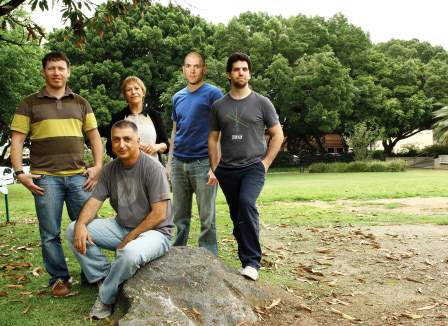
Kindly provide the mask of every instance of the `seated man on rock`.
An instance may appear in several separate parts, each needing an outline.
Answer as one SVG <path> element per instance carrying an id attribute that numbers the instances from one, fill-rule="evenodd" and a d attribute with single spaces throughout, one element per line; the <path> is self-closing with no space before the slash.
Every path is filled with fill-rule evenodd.
<path id="1" fill-rule="evenodd" d="M 67 232 L 67 239 L 89 282 L 100 284 L 98 297 L 90 312 L 90 318 L 102 319 L 111 315 L 119 285 L 134 275 L 138 268 L 163 255 L 169 250 L 173 228 L 169 186 L 164 167 L 159 162 L 140 152 L 137 128 L 133 122 L 121 120 L 112 125 L 111 136 L 112 148 L 117 158 L 104 167 L 92 196 L 83 207 L 77 220 L 69 225 Z M 116 213 L 116 217 L 107 219 L 94 218 L 107 197 Z M 116 250 L 116 259 L 110 263 L 100 249 Z"/>

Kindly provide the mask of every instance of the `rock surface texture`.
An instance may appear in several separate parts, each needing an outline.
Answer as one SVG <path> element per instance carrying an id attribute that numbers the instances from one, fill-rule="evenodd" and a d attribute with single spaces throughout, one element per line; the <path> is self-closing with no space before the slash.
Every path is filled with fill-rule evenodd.
<path id="1" fill-rule="evenodd" d="M 228 267 L 206 250 L 202 248 L 174 247 L 163 257 L 141 268 L 134 277 L 128 280 L 123 287 L 117 302 L 116 317 L 122 316 L 118 325 L 132 326 L 143 325 L 223 325 L 253 324 L 259 320 L 256 307 L 265 307 L 275 300 L 281 299 L 283 304 L 287 302 L 287 292 L 281 289 L 270 287 L 261 281 L 253 282 L 242 277 L 236 269 Z"/>

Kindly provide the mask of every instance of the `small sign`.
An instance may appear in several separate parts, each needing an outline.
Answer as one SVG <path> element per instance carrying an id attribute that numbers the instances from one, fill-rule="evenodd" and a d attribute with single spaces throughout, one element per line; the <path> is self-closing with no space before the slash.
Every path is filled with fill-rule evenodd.
<path id="1" fill-rule="evenodd" d="M 0 187 L 0 192 L 6 195 L 8 194 L 8 189 L 7 185 L 5 185 L 1 184 Z"/>

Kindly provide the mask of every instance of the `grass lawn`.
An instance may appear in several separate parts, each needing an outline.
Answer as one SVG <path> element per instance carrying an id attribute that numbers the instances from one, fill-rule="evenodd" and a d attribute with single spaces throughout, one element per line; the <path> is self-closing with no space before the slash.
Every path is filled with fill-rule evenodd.
<path id="1" fill-rule="evenodd" d="M 262 224 L 269 225 L 294 224 L 299 225 L 358 224 L 415 223 L 448 223 L 448 215 L 438 215 L 421 217 L 394 211 L 400 205 L 394 204 L 386 204 L 387 213 L 363 214 L 350 212 L 335 201 L 340 199 L 365 200 L 384 198 L 448 196 L 448 171 L 412 170 L 407 172 L 391 173 L 302 174 L 294 172 L 273 172 L 269 174 L 259 202 Z M 101 322 L 89 321 L 86 317 L 96 295 L 96 290 L 81 288 L 76 282 L 72 290 L 79 292 L 72 297 L 57 299 L 50 296 L 46 273 L 42 271 L 42 262 L 39 243 L 38 227 L 34 211 L 33 197 L 20 185 L 9 186 L 10 211 L 12 223 L 7 225 L 3 223 L 5 219 L 3 199 L 0 204 L 0 240 L 0 325 L 100 325 Z M 232 228 L 223 194 L 219 193 L 217 201 L 217 224 L 219 235 L 220 257 L 228 264 L 236 267 L 240 264 L 237 259 L 235 243 L 231 234 Z M 79 280 L 79 266 L 67 248 L 64 240 L 68 264 L 75 280 Z M 282 277 L 266 270 L 261 277 L 276 282 L 283 281 Z M 195 214 L 190 244 L 195 245 L 198 232 L 197 216 Z M 319 207 L 305 204 L 312 200 L 322 200 L 328 203 L 327 207 Z M 106 203 L 100 213 L 101 216 L 112 216 L 112 210 Z M 65 229 L 68 223 L 68 218 L 65 214 L 63 224 Z"/>

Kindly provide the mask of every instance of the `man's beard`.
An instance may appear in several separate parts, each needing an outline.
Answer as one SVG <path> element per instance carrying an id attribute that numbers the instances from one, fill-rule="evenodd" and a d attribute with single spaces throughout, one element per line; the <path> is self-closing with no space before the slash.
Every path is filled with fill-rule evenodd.
<path id="1" fill-rule="evenodd" d="M 246 87 L 248 83 L 247 81 L 246 81 L 242 83 L 241 83 L 237 81 L 238 82 L 233 82 L 233 84 L 232 84 L 235 88 L 242 89 Z"/>

